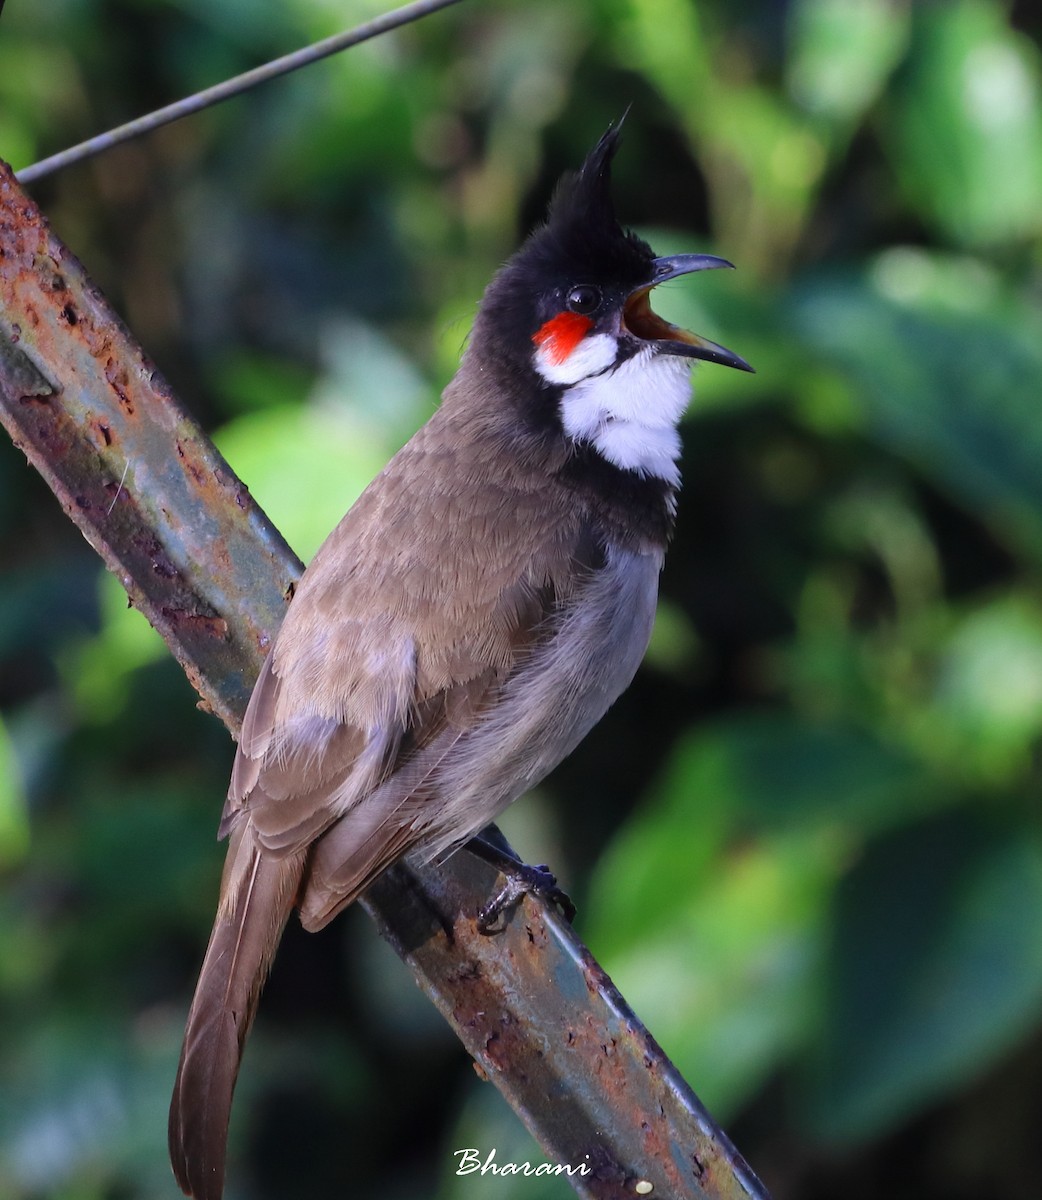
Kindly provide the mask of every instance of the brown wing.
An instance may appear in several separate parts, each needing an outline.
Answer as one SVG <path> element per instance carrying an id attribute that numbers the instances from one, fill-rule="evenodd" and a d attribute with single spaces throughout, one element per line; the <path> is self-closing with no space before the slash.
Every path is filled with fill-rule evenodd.
<path id="1" fill-rule="evenodd" d="M 430 745 L 427 755 L 447 752 L 452 737 L 474 720 L 542 628 L 549 611 L 574 586 L 579 522 L 547 489 L 545 472 L 538 477 L 517 467 L 494 477 L 487 448 L 448 435 L 436 417 L 384 470 L 330 536 L 305 574 L 252 698 L 244 725 L 222 828 L 226 832 L 244 818 L 262 849 L 275 855 L 296 852 L 344 817 L 365 844 L 382 825 L 380 814 L 361 811 L 383 781 Z M 401 834 L 387 830 L 397 845 L 373 856 L 374 872 L 402 851 Z"/>
<path id="2" fill-rule="evenodd" d="M 377 789 L 327 831 L 314 847 L 300 901 L 300 920 L 311 932 L 322 927 L 361 893 L 385 868 L 412 848 L 427 824 L 416 818 L 425 805 L 438 803 L 441 799 L 429 786 L 438 768 L 489 705 L 495 703 L 500 681 L 491 671 L 430 698 L 403 739 L 393 766 Z"/>

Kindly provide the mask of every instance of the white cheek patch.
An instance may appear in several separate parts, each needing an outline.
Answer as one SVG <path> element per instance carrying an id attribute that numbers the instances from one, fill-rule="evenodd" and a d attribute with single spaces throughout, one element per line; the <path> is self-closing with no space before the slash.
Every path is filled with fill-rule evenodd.
<path id="1" fill-rule="evenodd" d="M 656 477 L 676 486 L 679 482 L 677 463 L 681 447 L 677 426 L 691 398 L 690 360 L 642 351 L 609 373 L 580 380 L 562 396 L 562 420 L 566 432 L 573 440 L 591 443 L 603 457 L 619 467 Z"/>
<path id="2" fill-rule="evenodd" d="M 615 360 L 617 349 L 616 338 L 604 333 L 586 336 L 559 362 L 552 340 L 537 347 L 535 353 L 535 366 L 540 375 L 550 383 L 568 385 L 574 384 L 608 368 Z"/>

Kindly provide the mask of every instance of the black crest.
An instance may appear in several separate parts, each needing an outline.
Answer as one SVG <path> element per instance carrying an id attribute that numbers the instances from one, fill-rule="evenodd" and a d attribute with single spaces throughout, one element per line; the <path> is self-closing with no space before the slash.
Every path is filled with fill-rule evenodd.
<path id="1" fill-rule="evenodd" d="M 550 205 L 547 224 L 566 235 L 580 229 L 586 228 L 606 236 L 622 232 L 616 218 L 611 193 L 611 165 L 621 143 L 621 121 L 605 132 L 577 172 L 566 176 L 560 181 Z"/>
<path id="2" fill-rule="evenodd" d="M 647 279 L 648 265 L 654 256 L 650 247 L 641 239 L 621 226 L 617 220 L 611 193 L 611 165 L 621 143 L 622 119 L 603 134 L 578 171 L 563 178 L 557 188 L 550 205 L 546 224 L 529 238 L 516 257 L 533 259 L 551 269 L 555 266 L 576 272 L 586 271 L 588 279 L 639 283 Z"/>

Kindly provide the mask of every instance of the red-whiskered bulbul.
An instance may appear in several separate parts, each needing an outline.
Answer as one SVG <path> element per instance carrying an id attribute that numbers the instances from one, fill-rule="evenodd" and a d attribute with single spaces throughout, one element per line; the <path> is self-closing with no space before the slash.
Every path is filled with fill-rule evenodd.
<path id="1" fill-rule="evenodd" d="M 169 1139 L 175 1176 L 188 1196 L 217 1200 L 222 1193 L 229 1112 L 244 1041 L 287 917 L 295 905 L 305 929 L 319 930 L 402 855 L 421 863 L 442 858 L 471 839 L 568 755 L 632 680 L 648 644 L 679 481 L 679 421 L 690 399 L 689 363 L 698 358 L 750 370 L 737 354 L 659 319 L 647 299 L 653 286 L 687 273 L 732 265 L 708 254 L 656 258 L 647 244 L 616 222 L 609 190 L 610 165 L 620 138 L 615 126 L 556 192 L 547 221 L 498 272 L 484 294 L 465 353 L 439 409 L 368 487 L 319 550 L 300 582 L 246 711 L 219 833 L 230 838 L 216 920 L 190 1013 L 170 1112 Z"/>

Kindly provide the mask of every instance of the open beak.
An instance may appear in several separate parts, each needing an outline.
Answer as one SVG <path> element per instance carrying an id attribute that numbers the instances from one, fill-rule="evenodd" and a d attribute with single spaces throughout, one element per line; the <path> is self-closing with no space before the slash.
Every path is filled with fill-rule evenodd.
<path id="1" fill-rule="evenodd" d="M 753 373 L 753 368 L 737 354 L 715 343 L 667 322 L 654 313 L 650 304 L 650 292 L 658 284 L 692 272 L 734 266 L 728 260 L 710 255 L 687 254 L 654 259 L 652 280 L 634 292 L 625 303 L 623 314 L 623 326 L 634 336 L 644 341 L 655 343 L 660 352 L 710 361 Z"/>

